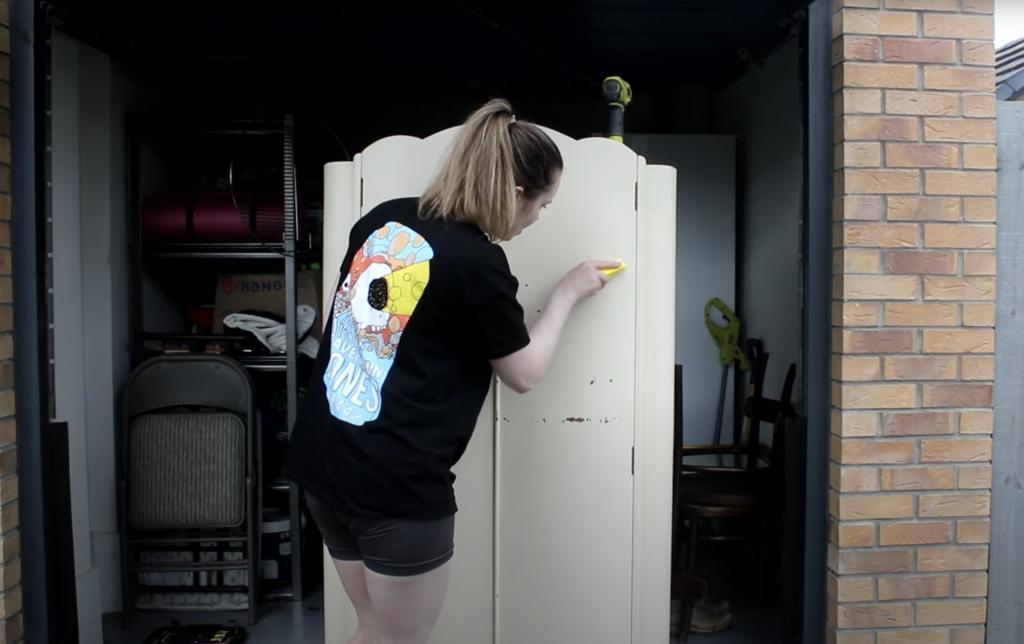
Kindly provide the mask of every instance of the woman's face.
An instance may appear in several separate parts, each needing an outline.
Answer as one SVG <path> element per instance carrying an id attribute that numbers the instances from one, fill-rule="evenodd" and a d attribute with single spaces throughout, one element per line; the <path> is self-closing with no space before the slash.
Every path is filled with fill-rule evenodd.
<path id="1" fill-rule="evenodd" d="M 538 220 L 540 216 L 540 211 L 552 202 L 560 186 L 561 172 L 559 171 L 555 176 L 551 186 L 547 191 L 532 199 L 526 197 L 522 187 L 516 187 L 516 212 L 511 237 L 515 237 Z"/>

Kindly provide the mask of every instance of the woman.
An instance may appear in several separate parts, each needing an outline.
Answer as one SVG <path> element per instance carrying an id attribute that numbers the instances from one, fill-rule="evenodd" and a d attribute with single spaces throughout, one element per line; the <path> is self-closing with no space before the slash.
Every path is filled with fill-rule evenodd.
<path id="1" fill-rule="evenodd" d="M 285 470 L 288 477 L 306 490 L 309 507 L 358 615 L 358 631 L 349 644 L 425 644 L 441 610 L 449 581 L 456 507 L 451 470 L 470 440 L 494 373 L 515 392 L 526 393 L 539 382 L 549 366 L 565 322 L 574 306 L 599 291 L 608 280 L 600 269 L 617 267 L 617 263 L 586 261 L 561 279 L 536 322 L 528 329 L 517 296 L 518 283 L 498 242 L 512 239 L 536 221 L 558 191 L 563 163 L 558 148 L 537 125 L 517 120 L 507 102 L 496 99 L 468 118 L 438 175 L 420 199 L 397 199 L 378 206 L 354 226 L 335 289 L 333 307 L 302 409 L 294 429 Z"/>

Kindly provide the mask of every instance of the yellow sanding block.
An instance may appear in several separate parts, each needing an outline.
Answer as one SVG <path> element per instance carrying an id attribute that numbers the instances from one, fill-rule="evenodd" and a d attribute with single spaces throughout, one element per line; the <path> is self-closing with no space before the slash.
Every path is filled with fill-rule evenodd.
<path id="1" fill-rule="evenodd" d="M 618 261 L 620 265 L 614 268 L 600 269 L 609 279 L 615 276 L 626 268 L 626 264 L 620 259 Z"/>

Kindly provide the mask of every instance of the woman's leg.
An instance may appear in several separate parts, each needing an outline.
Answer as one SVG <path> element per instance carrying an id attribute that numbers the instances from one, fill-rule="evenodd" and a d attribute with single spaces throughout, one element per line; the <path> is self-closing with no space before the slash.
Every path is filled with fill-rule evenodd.
<path id="1" fill-rule="evenodd" d="M 338 572 L 345 591 L 356 611 L 358 619 L 358 625 L 356 633 L 346 644 L 376 644 L 380 640 L 375 639 L 376 623 L 370 597 L 368 591 L 366 578 L 368 573 L 362 561 L 344 561 L 333 559 L 334 564 Z"/>
<path id="2" fill-rule="evenodd" d="M 454 515 L 442 519 L 421 521 L 384 518 L 354 521 L 352 525 L 366 568 L 366 586 L 372 607 L 376 644 L 426 644 L 441 612 L 449 584 L 454 547 Z"/>
<path id="3" fill-rule="evenodd" d="M 356 538 L 349 529 L 349 520 L 339 514 L 307 492 L 306 497 L 308 509 L 322 536 L 336 568 L 345 591 L 357 613 L 358 623 L 356 634 L 345 644 L 374 644 L 375 621 L 366 585 L 366 572 Z M 325 606 L 325 610 L 331 610 L 331 607 Z"/>
<path id="4" fill-rule="evenodd" d="M 449 584 L 452 562 L 448 561 L 440 567 L 420 575 L 399 577 L 382 575 L 369 570 L 366 571 L 366 586 L 373 609 L 376 640 L 372 644 L 427 644 L 430 634 L 440 615 Z"/>

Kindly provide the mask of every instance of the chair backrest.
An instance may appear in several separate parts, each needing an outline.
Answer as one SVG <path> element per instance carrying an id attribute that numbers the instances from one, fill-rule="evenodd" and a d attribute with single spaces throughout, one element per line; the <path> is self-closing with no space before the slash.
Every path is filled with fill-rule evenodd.
<path id="1" fill-rule="evenodd" d="M 796 378 L 796 364 L 794 363 L 789 366 L 781 395 L 774 412 L 775 416 L 773 422 L 772 465 L 778 467 L 777 471 L 782 471 L 785 459 L 786 432 L 790 420 L 795 414 L 792 404 L 792 395 Z"/>
<path id="2" fill-rule="evenodd" d="M 245 369 L 234 360 L 212 355 L 180 355 L 154 358 L 139 366 L 129 378 L 124 395 L 124 429 L 121 441 L 121 477 L 126 487 L 125 508 L 127 523 L 135 529 L 148 530 L 216 528 L 236 528 L 246 522 L 248 487 L 255 478 L 256 462 L 255 427 L 256 423 L 255 398 L 252 381 Z"/>

